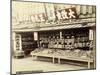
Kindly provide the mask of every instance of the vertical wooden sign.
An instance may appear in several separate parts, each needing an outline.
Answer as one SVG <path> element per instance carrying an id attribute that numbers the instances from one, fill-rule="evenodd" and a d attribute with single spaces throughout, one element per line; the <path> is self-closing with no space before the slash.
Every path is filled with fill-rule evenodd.
<path id="1" fill-rule="evenodd" d="M 89 31 L 89 40 L 93 40 L 93 30 L 91 28 Z"/>
<path id="2" fill-rule="evenodd" d="M 38 39 L 38 32 L 34 32 L 34 40 L 37 41 Z"/>
<path id="3" fill-rule="evenodd" d="M 44 5 L 46 5 L 46 10 L 48 18 L 48 20 L 55 20 L 56 17 L 55 14 L 54 4 L 51 4 L 49 3 Z"/>
<path id="4" fill-rule="evenodd" d="M 16 50 L 20 50 L 21 51 L 22 50 L 22 46 L 21 35 L 20 34 L 16 34 L 16 41 L 15 39 L 16 43 L 15 46 L 16 44 Z"/>

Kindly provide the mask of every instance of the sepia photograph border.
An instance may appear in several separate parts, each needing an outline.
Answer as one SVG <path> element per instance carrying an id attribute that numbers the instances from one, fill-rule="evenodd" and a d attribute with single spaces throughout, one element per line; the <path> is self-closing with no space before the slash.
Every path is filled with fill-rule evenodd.
<path id="1" fill-rule="evenodd" d="M 16 74 L 12 74 L 12 1 L 16 1 L 16 2 L 51 3 L 52 4 L 52 3 L 55 3 L 55 4 L 68 4 L 68 5 L 85 5 L 85 4 L 74 4 L 74 3 L 71 4 L 71 3 L 56 3 L 56 2 L 28 1 L 27 0 L 25 1 L 25 0 L 10 0 L 10 73 L 11 75 L 17 75 L 17 73 Z M 96 70 L 96 67 L 97 67 L 97 59 L 96 59 L 97 57 L 96 57 L 96 54 L 97 54 L 97 49 L 96 49 L 98 47 L 96 45 L 97 40 L 96 39 L 97 39 L 97 35 L 96 35 L 97 34 L 97 25 L 95 26 L 95 29 L 96 29 L 95 31 L 96 31 L 95 33 L 96 33 L 95 35 L 95 68 L 92 69 L 82 69 L 82 70 L 81 69 L 80 70 L 64 70 L 64 71 L 52 71 L 52 72 L 37 72 L 37 73 L 52 73 L 52 72 L 71 72 L 71 71 Z M 36 72 L 33 71 L 30 71 L 30 72 L 27 71 L 27 72 L 18 72 L 18 75 L 23 74 L 27 75 L 27 74 L 35 74 Z M 91 5 L 91 6 L 95 6 L 96 7 L 95 11 L 96 10 L 96 13 L 95 13 L 96 16 L 95 18 L 97 19 L 97 6 L 96 5 Z M 95 24 L 97 24 L 96 22 L 98 21 L 95 21 Z M 87 5 L 87 4 L 86 4 Z M 90 4 L 89 5 L 90 5 Z"/>

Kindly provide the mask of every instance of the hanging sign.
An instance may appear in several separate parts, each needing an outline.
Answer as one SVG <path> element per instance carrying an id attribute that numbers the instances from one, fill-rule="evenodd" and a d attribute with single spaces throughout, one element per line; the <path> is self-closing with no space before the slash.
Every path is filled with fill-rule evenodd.
<path id="1" fill-rule="evenodd" d="M 46 9 L 48 20 L 55 20 L 56 17 L 55 14 L 54 4 L 48 4 L 50 3 L 46 4 Z"/>
<path id="2" fill-rule="evenodd" d="M 16 44 L 15 43 L 16 47 L 16 50 L 22 50 L 22 46 L 21 35 L 19 34 L 17 34 L 15 38 Z"/>
<path id="3" fill-rule="evenodd" d="M 93 40 L 93 30 L 91 28 L 89 31 L 89 40 Z"/>
<path id="4" fill-rule="evenodd" d="M 34 32 L 34 40 L 37 41 L 38 39 L 38 32 Z"/>

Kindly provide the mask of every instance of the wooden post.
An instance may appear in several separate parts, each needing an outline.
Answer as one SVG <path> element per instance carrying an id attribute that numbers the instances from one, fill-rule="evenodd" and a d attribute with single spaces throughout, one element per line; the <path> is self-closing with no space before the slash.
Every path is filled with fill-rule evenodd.
<path id="1" fill-rule="evenodd" d="M 58 58 L 58 62 L 60 65 L 61 61 L 60 63 L 60 58 Z"/>
<path id="2" fill-rule="evenodd" d="M 19 37 L 20 47 L 20 51 L 22 51 L 22 39 L 21 34 L 19 34 L 20 38 Z"/>
<path id="3" fill-rule="evenodd" d="M 90 31 L 91 33 L 88 34 L 90 34 L 89 39 L 92 43 L 93 42 L 92 46 L 93 44 L 92 50 L 93 48 L 93 57 L 94 63 L 93 61 L 94 67 L 95 69 L 96 67 L 96 45 L 95 47 L 96 43 L 96 31 L 95 27 L 93 28 L 91 28 Z M 93 32 L 91 32 L 91 31 L 92 31 Z"/>
<path id="4" fill-rule="evenodd" d="M 54 58 L 53 56 L 53 65 L 55 63 Z"/>
<path id="5" fill-rule="evenodd" d="M 94 27 L 93 31 L 94 35 L 93 33 L 93 39 L 94 37 L 93 42 L 93 49 L 94 53 L 93 51 L 94 55 L 94 68 L 96 68 L 96 29 Z"/>
<path id="6" fill-rule="evenodd" d="M 88 61 L 88 69 L 92 68 L 90 67 L 91 65 L 90 66 L 90 61 Z"/>
<path id="7" fill-rule="evenodd" d="M 16 33 L 14 32 L 13 31 L 12 38 L 13 44 L 12 42 L 13 47 L 13 51 L 17 50 L 16 49 L 16 41 L 15 36 L 16 38 Z"/>

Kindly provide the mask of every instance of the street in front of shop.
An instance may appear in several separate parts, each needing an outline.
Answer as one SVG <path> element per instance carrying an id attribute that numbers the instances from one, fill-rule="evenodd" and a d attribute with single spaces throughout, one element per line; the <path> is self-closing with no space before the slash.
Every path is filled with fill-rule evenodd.
<path id="1" fill-rule="evenodd" d="M 45 72 L 49 72 L 58 71 L 62 71 L 75 70 L 87 69 L 87 67 L 85 66 L 80 66 L 68 64 L 59 64 L 57 63 L 53 64 L 52 62 L 44 61 L 33 60 L 32 57 L 24 57 L 26 58 L 22 58 L 18 59 L 14 58 L 11 60 L 13 61 L 12 64 L 12 74 L 15 74 L 16 72 L 23 71 L 39 71 L 43 72 L 41 71 Z"/>

